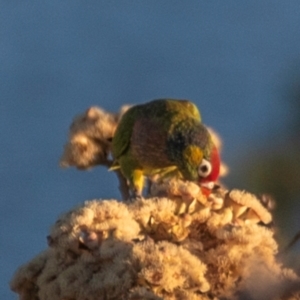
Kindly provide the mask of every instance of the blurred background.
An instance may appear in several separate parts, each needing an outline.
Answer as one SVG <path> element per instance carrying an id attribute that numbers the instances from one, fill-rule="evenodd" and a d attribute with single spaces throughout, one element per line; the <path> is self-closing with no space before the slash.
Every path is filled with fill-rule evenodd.
<path id="1" fill-rule="evenodd" d="M 300 229 L 299 203 L 300 191 L 300 6 L 299 0 L 203 1 L 196 0 L 184 1 L 169 0 L 163 1 L 114 1 L 0 0 L 0 125 L 1 129 L 0 158 L 0 266 L 0 299 L 17 299 L 9 289 L 8 283 L 16 269 L 47 247 L 46 238 L 50 227 L 61 213 L 88 199 L 101 198 L 120 198 L 114 174 L 101 167 L 86 172 L 73 169 L 61 170 L 57 164 L 67 138 L 68 128 L 74 116 L 95 104 L 109 111 L 117 111 L 121 105 L 141 103 L 156 98 L 167 97 L 191 99 L 200 107 L 204 123 L 218 131 L 224 141 L 223 158 L 230 168 L 230 173 L 224 181 L 229 188 L 241 188 L 257 194 L 268 193 L 276 199 L 275 222 L 277 236 L 282 249 Z M 289 258 L 299 255 L 300 246 L 296 244 Z"/>

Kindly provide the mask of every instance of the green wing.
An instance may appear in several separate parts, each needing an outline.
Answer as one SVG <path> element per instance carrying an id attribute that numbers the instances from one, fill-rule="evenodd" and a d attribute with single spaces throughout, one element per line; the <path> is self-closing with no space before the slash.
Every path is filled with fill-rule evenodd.
<path id="1" fill-rule="evenodd" d="M 138 106 L 134 106 L 129 109 L 123 116 L 117 128 L 114 136 L 112 142 L 112 149 L 113 155 L 116 160 L 125 153 L 128 149 L 130 145 L 130 141 L 132 133 L 133 128 L 137 114 L 138 110 Z"/>
<path id="2" fill-rule="evenodd" d="M 131 107 L 123 116 L 118 126 L 112 141 L 112 149 L 113 155 L 116 161 L 114 165 L 117 167 L 117 162 L 118 158 L 126 153 L 130 147 L 131 138 L 135 124 L 138 119 L 146 119 L 150 118 L 153 122 L 162 128 L 167 134 L 170 133 L 175 125 L 189 118 L 201 122 L 201 118 L 200 113 L 195 104 L 187 100 L 167 99 L 157 99 L 159 100 L 154 100 L 147 103 Z"/>
<path id="3" fill-rule="evenodd" d="M 171 99 L 167 99 L 168 105 L 168 110 L 173 112 L 173 113 L 183 117 L 184 118 L 190 117 L 195 119 L 201 122 L 201 115 L 196 105 L 190 101 L 188 100 L 181 100 Z"/>
<path id="4" fill-rule="evenodd" d="M 188 100 L 168 99 L 158 99 L 138 106 L 138 112 L 137 116 L 142 118 L 142 119 L 146 118 L 147 119 L 151 118 L 153 122 L 154 122 L 164 130 L 167 132 L 171 132 L 174 125 L 183 122 L 187 119 L 191 119 L 197 122 L 201 123 L 201 116 L 199 111 L 196 105 Z"/>

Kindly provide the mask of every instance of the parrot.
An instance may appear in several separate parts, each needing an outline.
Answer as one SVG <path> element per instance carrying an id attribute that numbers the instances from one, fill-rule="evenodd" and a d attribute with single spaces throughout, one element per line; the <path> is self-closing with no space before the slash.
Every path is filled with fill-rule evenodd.
<path id="1" fill-rule="evenodd" d="M 219 176 L 220 166 L 220 160 L 219 153 L 213 142 L 210 134 L 207 128 L 202 123 L 200 113 L 196 105 L 192 102 L 188 100 L 176 99 L 157 99 L 146 103 L 133 106 L 126 111 L 118 125 L 112 140 L 112 153 L 114 161 L 111 170 L 120 168 L 122 173 L 129 183 L 129 189 L 134 197 L 141 197 L 144 185 L 144 177 L 156 175 L 169 176 L 176 174 L 181 179 L 197 182 L 199 186 L 210 190 Z"/>

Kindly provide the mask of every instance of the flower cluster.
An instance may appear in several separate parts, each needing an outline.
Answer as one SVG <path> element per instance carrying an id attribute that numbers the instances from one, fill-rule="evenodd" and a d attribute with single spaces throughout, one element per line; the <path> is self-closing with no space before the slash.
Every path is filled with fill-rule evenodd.
<path id="1" fill-rule="evenodd" d="M 129 107 L 130 106 L 123 106 L 119 113 L 111 113 L 106 111 L 99 107 L 90 107 L 83 113 L 75 117 L 70 127 L 68 141 L 65 146 L 63 154 L 60 160 L 60 165 L 63 167 L 75 166 L 79 169 L 87 169 L 99 165 L 109 166 L 110 164 L 109 156 L 111 151 L 111 141 L 119 121 Z"/>
<path id="2" fill-rule="evenodd" d="M 147 199 L 139 199 L 127 204 L 111 200 L 96 200 L 88 201 L 60 217 L 52 228 L 48 240 L 49 248 L 18 270 L 11 282 L 11 288 L 20 295 L 20 299 L 75 299 L 79 300 L 114 299 L 266 299 L 300 299 L 300 279 L 292 270 L 284 268 L 276 259 L 277 244 L 273 236 L 273 231 L 267 226 L 272 220 L 271 214 L 254 195 L 238 190 L 228 191 L 218 188 L 206 199 L 189 181 L 163 182 L 167 197 L 154 197 Z"/>

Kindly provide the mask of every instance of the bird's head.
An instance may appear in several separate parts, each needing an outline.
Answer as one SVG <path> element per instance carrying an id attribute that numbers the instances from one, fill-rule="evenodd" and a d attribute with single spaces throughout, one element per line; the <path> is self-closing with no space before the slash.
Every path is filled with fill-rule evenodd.
<path id="1" fill-rule="evenodd" d="M 198 182 L 201 187 L 203 193 L 207 195 L 208 194 L 209 194 L 211 190 L 214 186 L 214 182 L 218 179 L 220 171 L 220 158 L 219 153 L 215 145 L 213 145 L 213 146 L 210 153 L 210 157 L 206 159 L 205 156 L 202 160 L 198 167 Z"/>
<path id="2" fill-rule="evenodd" d="M 192 180 L 196 180 L 201 187 L 202 192 L 207 195 L 209 194 L 211 190 L 214 186 L 214 183 L 218 178 L 220 170 L 220 158 L 219 153 L 215 145 L 211 143 L 210 146 L 210 151 L 204 151 L 196 145 L 191 145 L 186 148 L 183 153 L 186 164 L 186 170 L 187 170 L 185 178 Z"/>

